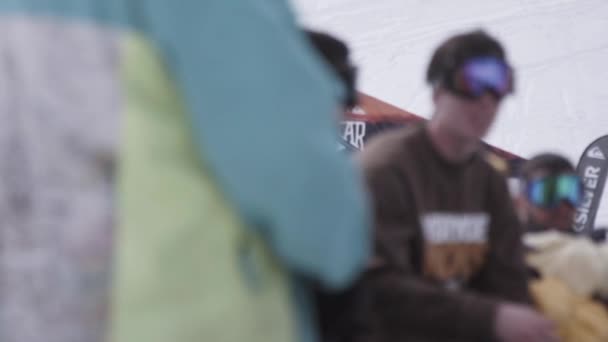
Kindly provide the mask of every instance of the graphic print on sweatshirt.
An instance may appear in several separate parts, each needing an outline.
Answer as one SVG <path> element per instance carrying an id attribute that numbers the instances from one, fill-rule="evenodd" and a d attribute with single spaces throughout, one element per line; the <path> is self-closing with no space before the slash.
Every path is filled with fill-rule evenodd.
<path id="1" fill-rule="evenodd" d="M 423 271 L 425 276 L 431 279 L 442 283 L 449 288 L 457 288 L 479 270 L 483 264 L 487 251 L 488 227 L 490 219 L 489 214 L 482 212 L 456 213 L 441 212 L 432 212 L 422 216 L 420 222 L 425 243 Z"/>

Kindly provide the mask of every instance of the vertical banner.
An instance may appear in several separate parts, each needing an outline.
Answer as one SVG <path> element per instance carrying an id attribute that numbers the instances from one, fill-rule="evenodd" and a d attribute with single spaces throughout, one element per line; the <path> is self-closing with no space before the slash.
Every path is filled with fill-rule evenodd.
<path id="1" fill-rule="evenodd" d="M 593 232 L 595 219 L 603 193 L 608 172 L 608 135 L 596 139 L 586 148 L 580 159 L 577 167 L 577 171 L 583 182 L 584 191 L 582 203 L 577 208 L 573 230 L 578 233 L 589 235 Z"/>

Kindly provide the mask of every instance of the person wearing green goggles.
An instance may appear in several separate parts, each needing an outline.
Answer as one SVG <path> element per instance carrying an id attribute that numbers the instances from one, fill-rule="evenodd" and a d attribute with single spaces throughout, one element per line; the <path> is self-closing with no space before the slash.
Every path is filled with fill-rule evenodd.
<path id="1" fill-rule="evenodd" d="M 565 158 L 557 154 L 545 153 L 534 157 L 525 164 L 522 170 L 522 189 L 519 201 L 520 213 L 528 231 L 544 231 L 554 229 L 562 231 L 569 231 L 572 225 L 576 208 L 581 201 L 583 188 L 580 177 L 576 174 L 574 166 Z"/>
<path id="2" fill-rule="evenodd" d="M 570 160 L 556 154 L 546 153 L 533 157 L 523 167 L 521 175 L 521 190 L 517 199 L 520 216 L 527 231 L 523 236 L 524 244 L 527 248 L 526 263 L 529 269 L 532 294 L 540 312 L 552 319 L 557 327 L 562 342 L 581 341 L 583 336 L 590 341 L 607 341 L 608 331 L 605 327 L 608 322 L 608 312 L 603 304 L 608 302 L 608 271 L 604 266 L 608 261 L 608 245 L 594 242 L 589 236 L 575 235 L 572 227 L 577 207 L 583 198 L 582 182 Z M 558 293 L 562 303 L 567 302 L 564 298 L 571 296 L 570 304 L 559 307 L 555 305 L 557 297 L 553 294 Z M 594 317 L 590 321 L 584 317 Z"/>

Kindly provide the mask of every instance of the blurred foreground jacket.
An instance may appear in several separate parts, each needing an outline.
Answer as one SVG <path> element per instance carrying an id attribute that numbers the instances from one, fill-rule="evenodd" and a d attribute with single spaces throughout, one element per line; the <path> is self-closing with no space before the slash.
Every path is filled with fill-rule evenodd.
<path id="1" fill-rule="evenodd" d="M 187 0 L 181 2 L 122 0 L 4 0 L 0 2 L 0 117 L 0 333 L 1 342 L 263 341 L 316 341 L 308 290 L 297 279 L 314 278 L 331 287 L 345 286 L 366 262 L 368 249 L 368 217 L 359 177 L 346 157 L 335 155 L 335 114 L 341 93 L 338 82 L 325 73 L 301 34 L 285 1 Z"/>

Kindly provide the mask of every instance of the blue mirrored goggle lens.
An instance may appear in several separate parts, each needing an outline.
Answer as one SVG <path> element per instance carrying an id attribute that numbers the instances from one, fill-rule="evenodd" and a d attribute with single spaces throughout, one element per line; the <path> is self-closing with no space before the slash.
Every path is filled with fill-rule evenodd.
<path id="1" fill-rule="evenodd" d="M 546 177 L 530 181 L 528 185 L 528 198 L 534 205 L 542 207 L 553 207 L 564 201 L 569 203 L 574 206 L 578 206 L 582 198 L 582 184 L 579 177 L 576 175 L 563 175 L 555 177 Z"/>
<path id="2" fill-rule="evenodd" d="M 486 91 L 490 91 L 501 97 L 505 96 L 512 91 L 512 73 L 510 68 L 501 60 L 494 57 L 478 57 L 470 60 L 465 63 L 456 74 L 456 79 L 454 83 L 458 91 L 474 97 L 479 97 Z"/>

